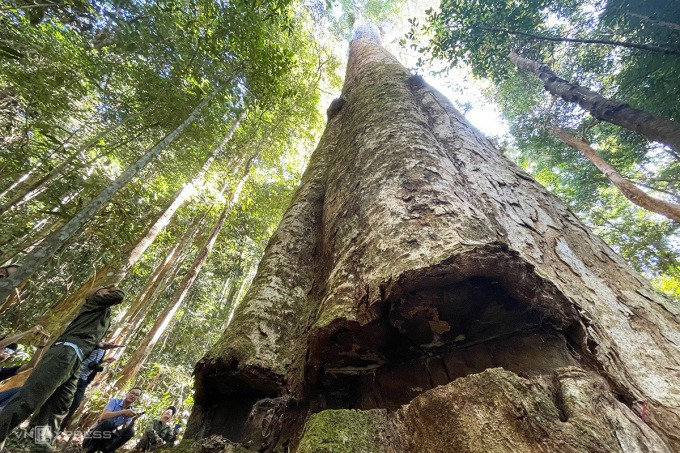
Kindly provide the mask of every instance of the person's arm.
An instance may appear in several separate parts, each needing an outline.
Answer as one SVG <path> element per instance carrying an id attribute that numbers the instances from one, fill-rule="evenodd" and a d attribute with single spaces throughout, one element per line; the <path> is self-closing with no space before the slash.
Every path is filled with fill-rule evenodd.
<path id="1" fill-rule="evenodd" d="M 108 307 L 119 304 L 123 301 L 125 294 L 122 290 L 118 289 L 117 290 L 103 294 L 97 294 L 88 299 L 87 303 L 93 305 L 97 307 Z"/>
<path id="2" fill-rule="evenodd" d="M 114 408 L 114 400 L 110 400 L 98 418 L 98 422 L 99 422 L 111 419 L 121 415 L 126 417 L 130 417 L 134 416 L 134 412 L 129 409 L 116 410 L 118 411 L 111 410 Z"/>
<path id="3" fill-rule="evenodd" d="M 13 343 L 17 343 L 24 338 L 37 333 L 45 331 L 41 325 L 37 325 L 32 328 L 28 330 L 5 338 L 0 341 L 0 348 L 4 348 Z"/>
<path id="4" fill-rule="evenodd" d="M 98 421 L 104 421 L 121 415 L 126 417 L 130 417 L 134 416 L 134 412 L 132 410 L 126 409 L 121 410 L 117 411 L 110 411 L 106 410 L 103 410 L 98 419 Z"/>

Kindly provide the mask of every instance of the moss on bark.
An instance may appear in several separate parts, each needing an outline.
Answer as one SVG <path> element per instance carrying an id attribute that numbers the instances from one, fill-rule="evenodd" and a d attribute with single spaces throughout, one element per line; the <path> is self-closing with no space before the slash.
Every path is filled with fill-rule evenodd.
<path id="1" fill-rule="evenodd" d="M 306 423 L 305 430 L 297 451 L 299 453 L 368 453 L 381 451 L 379 427 L 384 423 L 384 416 L 383 411 L 375 410 L 368 411 L 348 410 L 327 410 L 311 416 Z"/>

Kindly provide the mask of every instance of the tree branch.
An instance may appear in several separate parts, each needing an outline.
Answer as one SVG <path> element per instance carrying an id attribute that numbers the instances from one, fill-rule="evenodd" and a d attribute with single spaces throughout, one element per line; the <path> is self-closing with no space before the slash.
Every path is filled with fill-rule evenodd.
<path id="1" fill-rule="evenodd" d="M 636 18 L 643 22 L 650 23 L 650 24 L 671 29 L 673 30 L 680 31 L 680 24 L 673 22 L 657 20 L 644 15 L 629 12 L 625 14 Z"/>
<path id="2" fill-rule="evenodd" d="M 631 202 L 645 209 L 662 215 L 677 222 L 680 222 L 680 205 L 664 201 L 649 195 L 623 176 L 611 165 L 602 158 L 588 143 L 577 137 L 571 134 L 564 129 L 556 127 L 552 127 L 553 133 L 568 145 L 579 151 L 604 174 L 607 179 L 618 188 L 623 195 Z"/>
<path id="3" fill-rule="evenodd" d="M 596 44 L 623 47 L 660 53 L 671 55 L 676 55 L 680 56 L 680 49 L 674 49 L 647 44 L 632 43 L 624 41 L 615 41 L 603 39 L 585 39 L 577 38 L 555 37 L 540 35 L 496 27 L 484 26 L 473 26 L 470 28 L 475 28 L 481 30 L 490 32 L 503 33 L 527 37 L 532 39 L 555 42 L 567 42 L 589 44 Z"/>
<path id="4" fill-rule="evenodd" d="M 627 104 L 609 99 L 596 92 L 563 79 L 556 75 L 550 67 L 542 63 L 522 57 L 512 50 L 509 55 L 509 59 L 521 70 L 532 73 L 542 81 L 546 90 L 553 95 L 557 95 L 567 102 L 575 103 L 599 120 L 608 122 L 634 131 L 644 136 L 651 141 L 657 141 L 668 145 L 676 150 L 680 150 L 680 123 L 654 115 L 645 111 L 633 108 Z"/>

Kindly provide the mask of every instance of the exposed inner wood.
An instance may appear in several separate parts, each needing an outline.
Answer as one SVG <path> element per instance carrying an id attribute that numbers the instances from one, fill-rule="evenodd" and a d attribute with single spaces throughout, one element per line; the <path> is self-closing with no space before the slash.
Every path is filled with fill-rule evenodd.
<path id="1" fill-rule="evenodd" d="M 330 408 L 349 408 L 366 409 L 383 408 L 395 410 L 425 391 L 467 375 L 481 372 L 488 368 L 501 367 L 525 377 L 552 373 L 556 368 L 579 365 L 580 354 L 576 352 L 577 345 L 567 339 L 565 333 L 551 326 L 540 313 L 515 300 L 494 279 L 474 277 L 453 285 L 416 291 L 397 301 L 385 305 L 383 316 L 371 323 L 354 330 L 341 331 L 333 335 L 326 346 L 320 385 L 310 392 L 323 394 L 324 401 L 320 405 Z"/>

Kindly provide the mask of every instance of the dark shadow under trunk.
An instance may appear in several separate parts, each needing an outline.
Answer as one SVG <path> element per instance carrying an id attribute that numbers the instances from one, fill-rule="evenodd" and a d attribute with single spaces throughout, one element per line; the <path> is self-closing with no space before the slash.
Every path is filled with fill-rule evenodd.
<path id="1" fill-rule="evenodd" d="M 310 388 L 309 398 L 319 394 L 319 405 L 326 408 L 386 409 L 395 410 L 425 391 L 467 375 L 481 372 L 488 368 L 501 367 L 524 377 L 550 373 L 560 367 L 579 365 L 578 345 L 566 333 L 547 322 L 541 313 L 517 301 L 506 292 L 498 281 L 483 277 L 473 277 L 452 285 L 414 291 L 396 301 L 385 301 L 380 318 L 366 325 L 340 331 L 332 335 L 325 346 L 315 385 Z"/>

